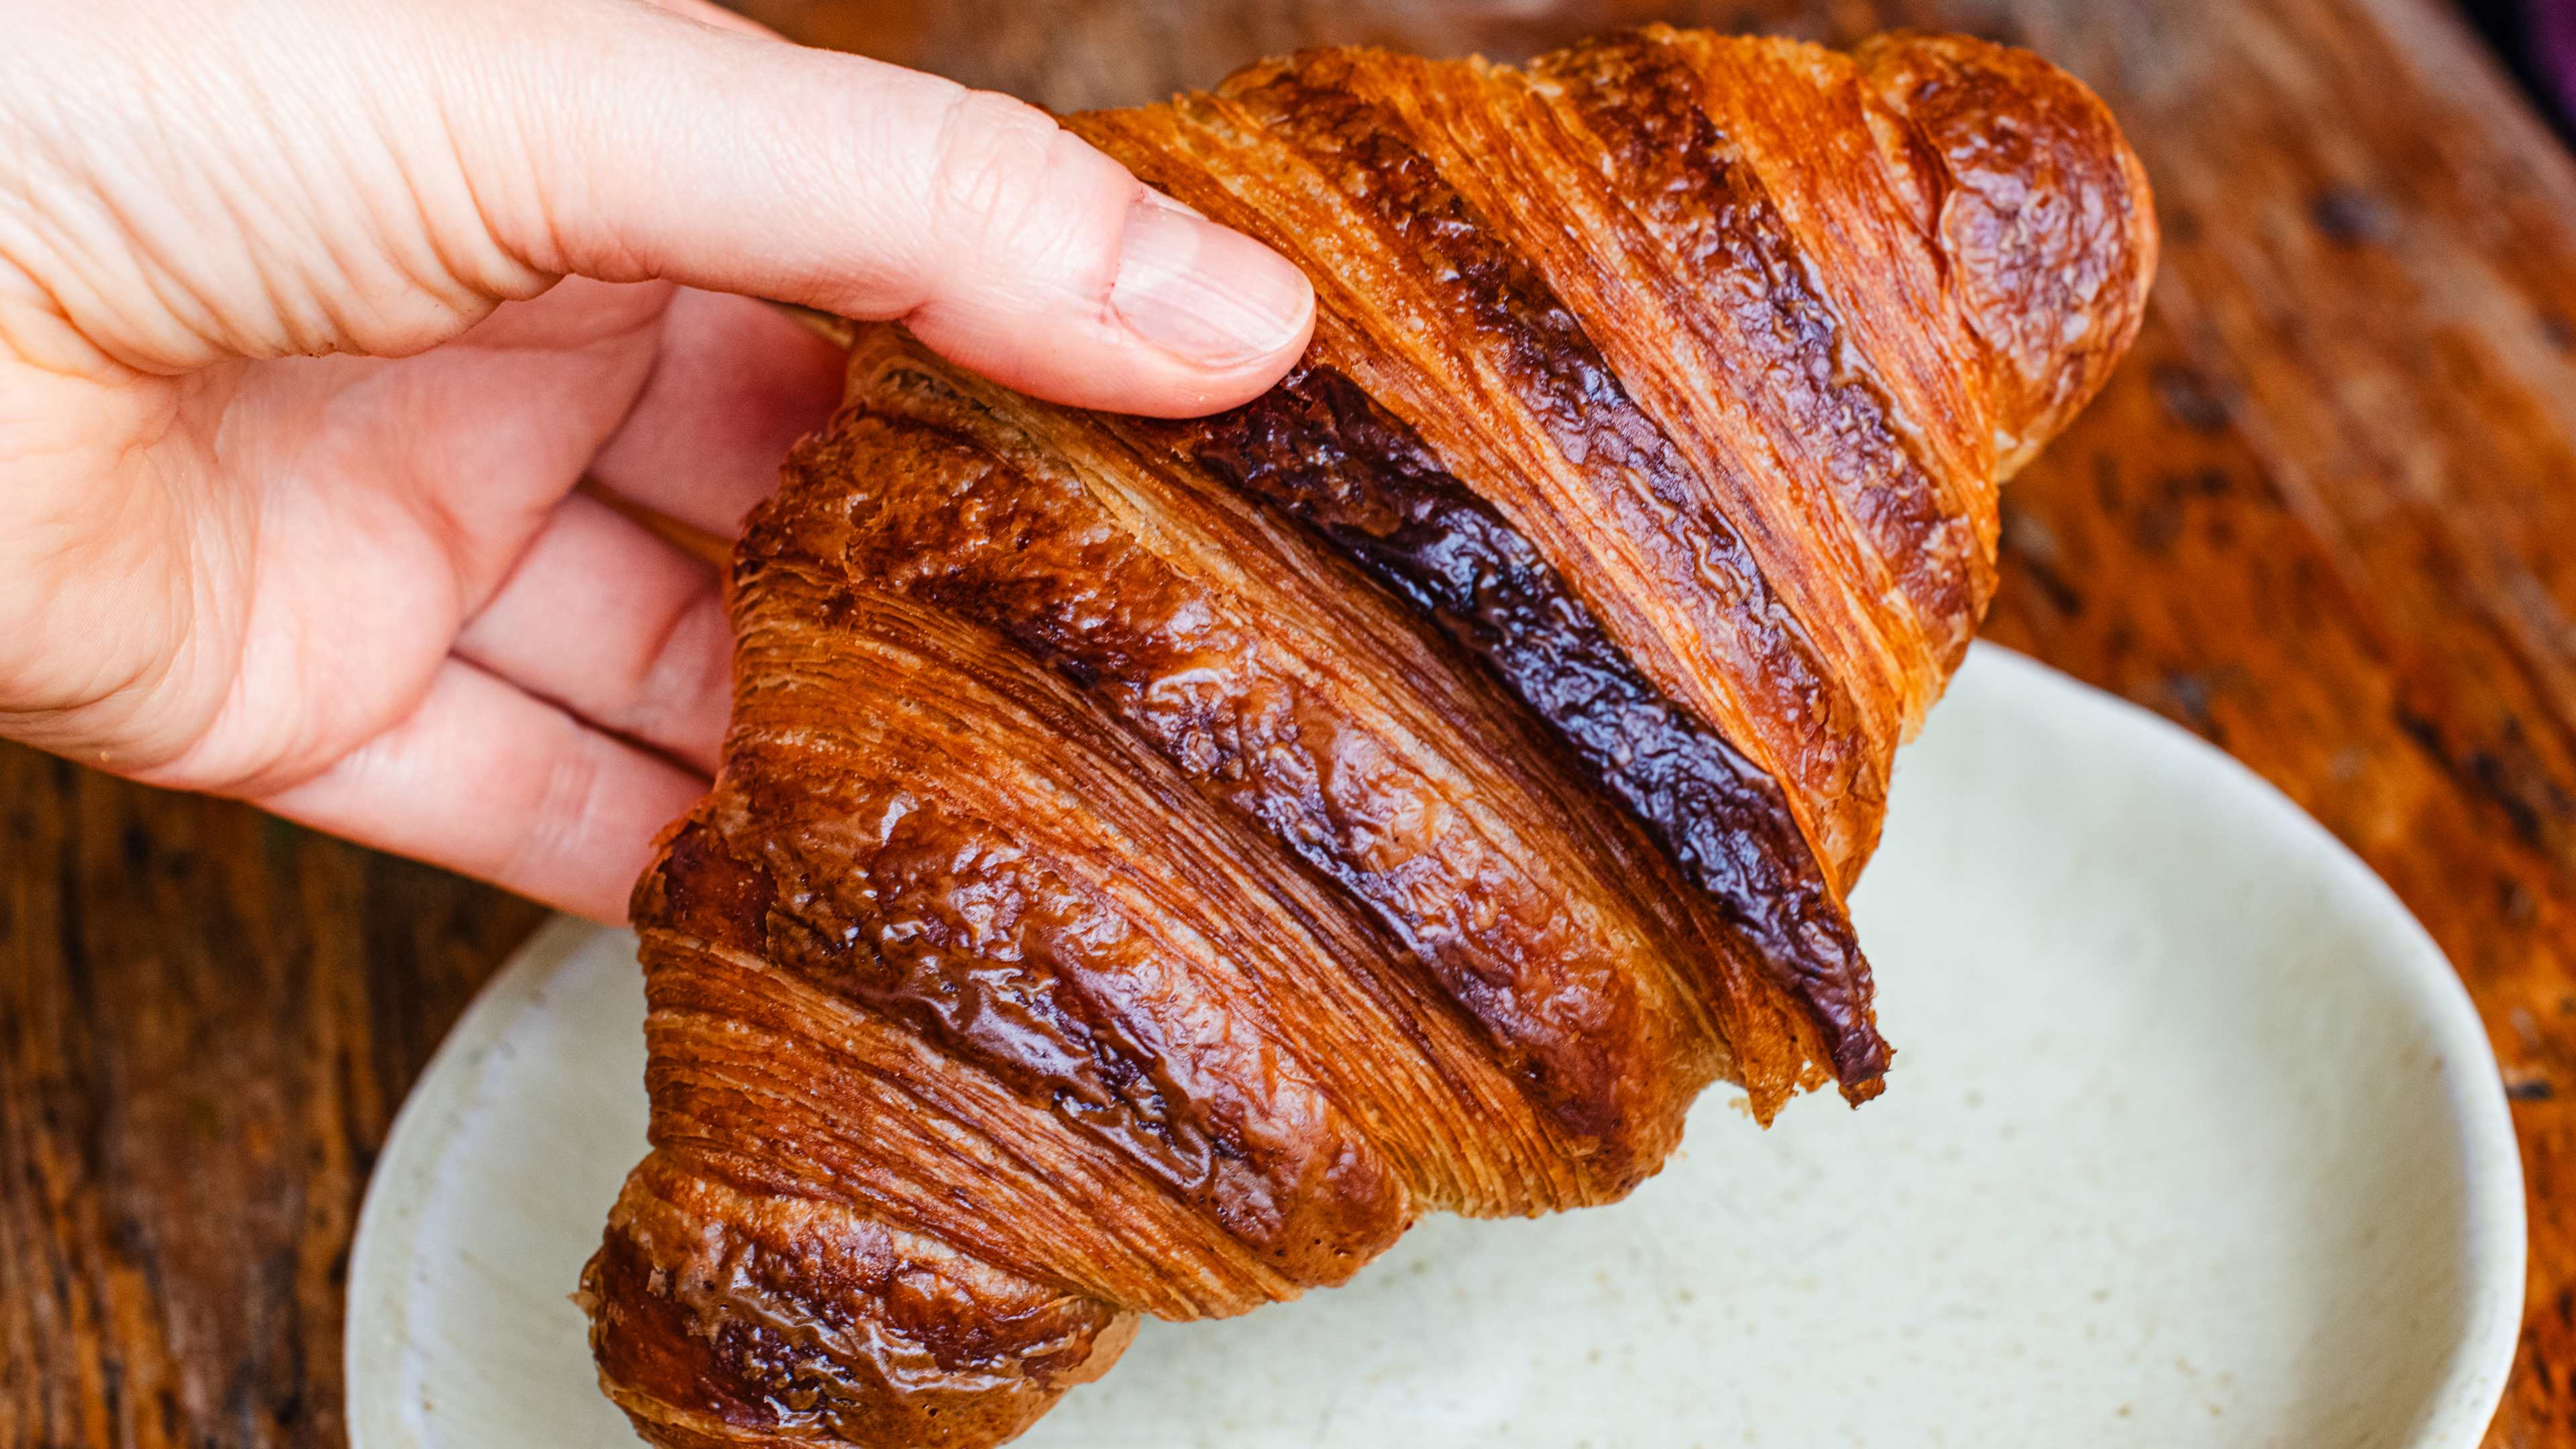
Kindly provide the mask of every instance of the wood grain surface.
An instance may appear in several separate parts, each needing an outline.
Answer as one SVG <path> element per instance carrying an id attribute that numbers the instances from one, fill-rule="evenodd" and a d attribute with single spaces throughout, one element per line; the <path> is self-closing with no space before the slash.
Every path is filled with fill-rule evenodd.
<path id="1" fill-rule="evenodd" d="M 1842 39 L 1897 23 L 1964 29 L 2035 46 L 2093 81 L 2121 115 L 2159 190 L 2167 256 L 2145 335 L 2104 398 L 2006 493 L 2006 585 L 1989 634 L 2186 724 L 2269 777 L 2357 849 L 2432 928 L 2476 996 L 2506 1072 L 2532 1188 L 2531 1296 L 2521 1358 L 2492 1446 L 2576 1446 L 2576 599 L 2576 166 L 2436 0 L 1682 0 L 745 0 L 745 9 L 792 35 L 928 67 L 1065 108 L 1140 100 L 1212 79 L 1256 53 L 1352 39 L 1510 58 L 1603 25 L 1653 18 Z M 0 1444 L 15 1446 L 316 1446 L 342 1443 L 339 1291 L 358 1194 L 402 1093 L 474 987 L 538 918 L 524 903 L 212 803 L 161 795 L 0 746 Z"/>

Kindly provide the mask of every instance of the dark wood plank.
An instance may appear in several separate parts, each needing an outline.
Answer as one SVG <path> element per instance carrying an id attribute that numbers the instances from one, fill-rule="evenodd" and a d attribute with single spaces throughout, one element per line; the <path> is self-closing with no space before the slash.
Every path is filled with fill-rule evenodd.
<path id="1" fill-rule="evenodd" d="M 2451 953 L 2481 1006 L 2510 1082 L 2534 1193 L 2532 1295 L 2522 1361 L 2492 1445 L 2576 1445 L 2576 1205 L 2576 520 L 2576 169 L 2435 0 L 1574 0 L 1552 7 L 1501 0 L 745 0 L 745 9 L 795 35 L 929 67 L 1065 108 L 1140 100 L 1211 79 L 1256 53 L 1349 39 L 1514 57 L 1603 25 L 1652 18 L 1843 39 L 1889 23 L 1959 27 L 2035 45 L 2089 77 L 2123 114 L 2159 188 L 2169 255 L 2146 335 L 2105 398 L 2007 493 L 2007 585 L 1989 633 L 2198 729 L 2276 782 L 2388 877 Z M 339 1442 L 338 1279 L 360 1181 L 401 1093 L 474 985 L 535 919 L 525 905 L 211 803 L 171 798 L 0 749 L 0 1444 L 296 1446 Z"/>
<path id="2" fill-rule="evenodd" d="M 48 1449 L 111 1445 L 147 1449 L 321 1449 L 342 1444 L 340 1353 L 346 1252 L 364 1182 L 403 1094 L 475 988 L 542 915 L 532 906 L 443 874 L 321 838 L 234 804 L 153 792 L 14 747 L 0 746 L 0 1444 Z"/>

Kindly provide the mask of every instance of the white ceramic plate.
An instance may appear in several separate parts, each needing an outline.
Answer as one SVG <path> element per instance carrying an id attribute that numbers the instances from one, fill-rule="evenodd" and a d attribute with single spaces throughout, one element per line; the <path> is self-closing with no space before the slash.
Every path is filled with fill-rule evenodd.
<path id="1" fill-rule="evenodd" d="M 2517 1154 L 2489 1046 L 2449 967 L 2415 922 L 2360 863 L 2268 786 L 2179 729 L 2004 651 L 1980 646 L 1898 772 L 1885 841 L 1855 902 L 1897 1057 L 1885 1098 L 1858 1112 L 1808 1098 L 1763 1134 L 1717 1090 L 1698 1109 L 1684 1155 L 1622 1205 L 1530 1222 L 1427 1221 L 1351 1286 L 1219 1324 L 1148 1325 L 1122 1363 L 1022 1441 L 1051 1449 L 1315 1446 L 2155 1446 L 2467 1449 L 2493 1413 L 2517 1337 L 2525 1236 Z M 625 1171 L 643 1152 L 641 993 L 628 936 L 561 923 L 543 931 L 457 1028 L 401 1116 L 367 1202 L 354 1262 L 348 1352 L 356 1449 L 632 1449 L 632 1435 L 595 1391 L 572 1287 Z"/>

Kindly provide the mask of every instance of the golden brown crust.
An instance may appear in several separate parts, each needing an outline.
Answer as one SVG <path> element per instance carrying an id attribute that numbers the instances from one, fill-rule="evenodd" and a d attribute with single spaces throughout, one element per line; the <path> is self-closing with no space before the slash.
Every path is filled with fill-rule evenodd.
<path id="1" fill-rule="evenodd" d="M 1856 1102 L 1878 1091 L 1888 1062 L 1843 898 L 1876 841 L 1891 759 L 1956 667 L 1993 587 L 1997 482 L 2089 397 L 2136 327 L 2155 244 L 2143 179 L 2097 100 L 2043 61 L 1973 40 L 1889 36 L 1851 53 L 1657 28 L 1595 40 L 1514 70 L 1345 49 L 1262 63 L 1208 93 L 1067 123 L 1183 202 L 1276 244 L 1318 280 L 1316 345 L 1279 389 L 1228 415 L 1168 424 L 1038 405 L 951 368 L 890 326 L 860 331 L 844 413 L 798 452 L 736 554 L 736 711 L 715 793 L 673 831 L 634 899 L 649 987 L 653 1155 L 631 1177 L 583 1284 L 604 1388 L 664 1446 L 996 1445 L 1116 1359 L 1140 1317 L 1224 1316 L 1347 1279 L 1425 1211 L 1526 1214 L 1612 1200 L 1660 1166 L 1702 1087 L 1736 1080 L 1764 1121 L 1795 1091 L 1834 1080 Z"/>
<path id="2" fill-rule="evenodd" d="M 1948 475 L 1897 422 L 1900 413 L 1837 302 L 1817 279 L 1761 165 L 1860 130 L 1816 93 L 1779 98 L 1780 79 L 1742 77 L 1724 63 L 1774 49 L 1756 41 L 1706 48 L 1695 38 L 1660 29 L 1588 41 L 1533 65 L 1531 91 L 1558 112 L 1561 131 L 1589 140 L 1604 158 L 1601 205 L 1649 237 L 1631 250 L 1645 279 L 1619 293 L 1622 305 L 1655 307 L 1655 326 L 1612 329 L 1627 345 L 1622 371 L 1656 379 L 1664 412 L 1699 453 L 1736 464 L 1702 473 L 1733 482 L 1727 505 L 1768 517 L 1766 569 L 1800 580 L 1810 614 L 1831 612 L 1838 657 L 1902 699 L 1901 717 L 1917 715 L 1962 653 L 1992 586 L 1992 559 L 1980 548 L 1966 500 L 1943 486 Z M 1721 126 L 1707 98 L 1751 89 L 1767 97 L 1766 113 L 1800 125 L 1800 147 L 1770 147 L 1768 129 L 1738 116 Z M 1802 173 L 1775 179 L 1794 199 L 1811 189 Z M 1929 333 L 1938 321 L 1908 316 L 1907 325 Z"/>
<path id="3" fill-rule="evenodd" d="M 1171 108 L 1074 118 L 1075 129 L 1185 201 L 1276 246 L 1318 278 L 1323 301 L 1312 358 L 1357 381 L 1535 544 L 1660 689 L 1707 720 L 1786 787 L 1804 826 L 1830 861 L 1857 856 L 1851 822 L 1874 814 L 1864 767 L 1873 752 L 1866 718 L 1762 572 L 1738 529 L 1708 498 L 1660 425 L 1641 410 L 1578 320 L 1520 251 L 1438 171 L 1394 110 L 1355 93 L 1359 69 L 1395 61 L 1370 52 L 1324 51 L 1251 68 L 1206 97 L 1183 97 Z"/>
<path id="4" fill-rule="evenodd" d="M 854 391 L 874 413 L 861 432 L 917 424 L 859 476 L 891 476 L 921 451 L 955 448 L 950 486 L 928 490 L 861 487 L 841 557 L 850 573 L 991 629 L 1055 668 L 1202 793 L 1346 892 L 1486 1037 L 1505 1071 L 1533 1093 L 1592 1176 L 1633 1182 L 1634 1135 L 1673 1114 L 1659 1087 L 1706 1047 L 1672 1027 L 1691 1020 L 1690 998 L 1668 979 L 1653 928 L 1589 853 L 1542 850 L 1557 801 L 1537 799 L 1514 759 L 1478 749 L 1483 733 L 1422 709 L 1421 674 L 1337 641 L 1394 635 L 1400 623 L 1353 619 L 1354 598 L 1294 536 L 1261 535 L 1257 520 L 1218 489 L 1158 467 L 1102 429 L 977 383 L 881 333 L 859 357 Z"/>
<path id="5" fill-rule="evenodd" d="M 1105 1372 L 1132 1335 L 1136 1316 L 1096 1300 L 1072 1297 L 975 1261 L 938 1241 L 903 1233 L 825 1200 L 745 1193 L 719 1181 L 686 1176 L 671 1159 L 655 1159 L 635 1174 L 612 1213 L 605 1247 L 585 1272 L 584 1293 L 598 1314 L 601 1381 L 647 1436 L 665 1444 L 806 1443 L 821 1438 L 885 1438 L 930 1449 L 997 1442 L 1025 1428 L 1065 1387 Z"/>
<path id="6" fill-rule="evenodd" d="M 1332 545 L 1469 651 L 1572 751 L 1581 770 L 1643 826 L 1725 925 L 1747 953 L 1812 1026 L 1847 1093 L 1868 1096 L 1885 1068 L 1886 1050 L 1869 1012 L 1869 976 L 1842 906 L 1772 779 L 1698 718 L 1665 698 L 1608 636 L 1576 593 L 1496 511 L 1441 466 L 1418 436 L 1329 368 L 1300 367 L 1267 396 L 1231 413 L 1191 422 L 1122 424 L 1232 487 L 1317 529 Z M 1744 987 L 1721 978 L 1707 986 L 1723 1038 L 1765 1121 L 1802 1063 L 1774 1058 L 1762 1033 L 1748 1026 Z"/>
<path id="7" fill-rule="evenodd" d="M 1867 86 L 1905 123 L 1916 158 L 1929 157 L 1938 245 L 1968 324 L 1988 347 L 1999 478 L 2008 477 L 2093 397 L 2136 335 L 2155 268 L 2159 241 L 2145 172 L 2103 104 L 2078 80 L 2028 52 L 1956 36 L 1903 34 L 1874 38 L 1853 55 Z"/>

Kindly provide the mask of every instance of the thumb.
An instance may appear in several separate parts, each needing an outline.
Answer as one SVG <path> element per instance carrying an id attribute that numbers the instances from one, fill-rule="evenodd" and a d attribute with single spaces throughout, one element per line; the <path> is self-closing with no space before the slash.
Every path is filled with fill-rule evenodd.
<path id="1" fill-rule="evenodd" d="M 495 242 L 537 270 L 630 280 L 648 277 L 787 300 L 858 318 L 901 318 L 932 348 L 1007 385 L 1071 404 L 1158 415 L 1198 414 L 1249 400 L 1291 365 L 1312 331 L 1313 293 L 1303 274 L 1265 247 L 1168 202 L 1033 106 L 871 60 L 803 48 L 623 0 L 510 8 L 519 35 L 486 53 L 507 67 L 509 85 L 460 85 L 442 108 L 479 211 Z"/>

